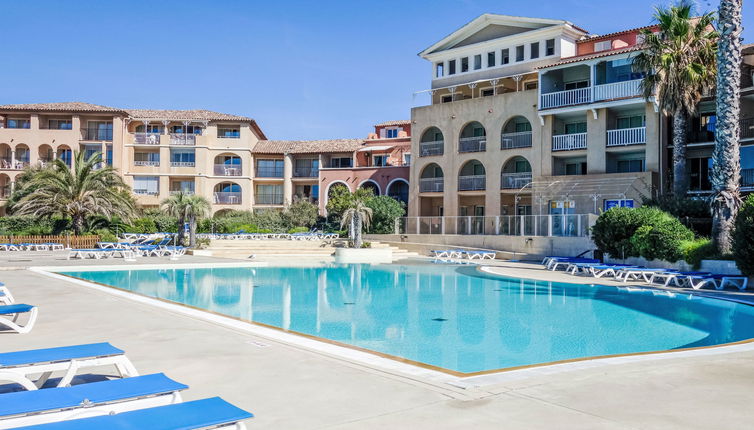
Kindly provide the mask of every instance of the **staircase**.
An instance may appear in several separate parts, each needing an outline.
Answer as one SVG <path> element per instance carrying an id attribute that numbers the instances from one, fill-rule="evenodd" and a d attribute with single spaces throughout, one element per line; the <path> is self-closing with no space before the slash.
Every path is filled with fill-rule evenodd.
<path id="1" fill-rule="evenodd" d="M 224 258 L 245 259 L 254 254 L 257 258 L 272 257 L 299 257 L 322 258 L 330 257 L 334 252 L 336 248 L 344 246 L 345 241 L 341 240 L 329 241 L 268 240 L 267 240 L 237 240 L 211 240 L 208 248 L 198 252 L 216 257 Z M 370 242 L 372 247 L 379 248 L 390 248 L 393 252 L 394 259 L 399 259 L 419 256 L 416 252 L 411 252 L 386 244 L 378 242 Z"/>

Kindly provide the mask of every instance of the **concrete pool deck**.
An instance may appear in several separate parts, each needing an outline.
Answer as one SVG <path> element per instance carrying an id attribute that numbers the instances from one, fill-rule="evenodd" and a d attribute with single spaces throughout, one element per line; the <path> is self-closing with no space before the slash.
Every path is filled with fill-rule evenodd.
<path id="1" fill-rule="evenodd" d="M 0 273 L 0 280 L 12 290 L 18 301 L 39 305 L 40 317 L 34 330 L 27 335 L 0 334 L 0 352 L 106 340 L 125 350 L 141 374 L 161 372 L 192 387 L 183 396 L 192 399 L 218 395 L 256 414 L 257 418 L 248 422 L 249 428 L 318 429 L 409 428 L 418 429 L 473 428 L 597 428 L 601 429 L 668 428 L 741 428 L 754 421 L 754 411 L 749 406 L 754 380 L 754 349 L 686 356 L 670 354 L 668 359 L 645 359 L 555 373 L 535 372 L 500 383 L 464 389 L 435 380 L 384 369 L 237 330 L 49 276 L 23 269 L 30 266 L 96 266 L 122 264 L 120 260 L 70 261 L 39 253 L 29 258 L 0 256 L 0 268 L 11 269 Z M 494 270 L 516 276 L 559 281 L 582 282 L 581 278 L 542 270 L 528 264 L 497 262 Z M 165 259 L 142 259 L 137 264 L 184 264 L 229 263 L 233 260 L 186 256 L 176 263 Z M 725 293 L 748 299 L 749 293 Z"/>

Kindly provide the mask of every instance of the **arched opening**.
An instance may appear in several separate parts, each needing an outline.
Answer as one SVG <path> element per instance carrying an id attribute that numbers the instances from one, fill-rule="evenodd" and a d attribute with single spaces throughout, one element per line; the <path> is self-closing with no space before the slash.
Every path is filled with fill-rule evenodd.
<path id="1" fill-rule="evenodd" d="M 0 166 L 4 169 L 12 169 L 12 158 L 11 147 L 5 143 L 0 143 Z"/>
<path id="2" fill-rule="evenodd" d="M 367 180 L 363 182 L 359 185 L 360 190 L 361 189 L 368 189 L 372 190 L 373 196 L 377 196 L 381 195 L 381 191 L 379 185 L 375 182 L 371 180 Z"/>
<path id="3" fill-rule="evenodd" d="M 46 144 L 42 144 L 38 149 L 38 157 L 41 165 L 46 165 L 52 162 L 54 158 L 53 155 L 53 150 L 51 146 Z"/>
<path id="4" fill-rule="evenodd" d="M 462 166 L 459 172 L 459 191 L 471 191 L 486 190 L 486 180 L 485 169 L 482 163 L 477 160 L 470 160 Z"/>
<path id="5" fill-rule="evenodd" d="M 501 172 L 501 188 L 506 189 L 519 189 L 530 183 L 532 178 L 532 171 L 531 166 L 527 159 L 521 156 L 517 156 L 508 160 L 504 165 Z"/>
<path id="6" fill-rule="evenodd" d="M 506 122 L 502 129 L 501 140 L 501 149 L 507 149 L 528 147 L 532 147 L 532 127 L 530 122 L 524 116 L 515 116 Z"/>
<path id="7" fill-rule="evenodd" d="M 0 197 L 5 199 L 10 197 L 11 191 L 11 180 L 9 175 L 0 172 Z"/>
<path id="8" fill-rule="evenodd" d="M 217 204 L 241 204 L 242 198 L 241 186 L 232 182 L 222 182 L 214 186 L 214 202 Z"/>
<path id="9" fill-rule="evenodd" d="M 444 155 L 444 136 L 438 127 L 431 127 L 422 134 L 420 141 L 420 156 L 423 157 L 427 156 Z"/>
<path id="10" fill-rule="evenodd" d="M 346 183 L 339 181 L 331 183 L 328 187 L 327 194 L 328 199 L 333 196 L 333 195 L 338 189 L 343 188 L 349 192 L 350 192 L 350 188 Z"/>
<path id="11" fill-rule="evenodd" d="M 214 174 L 218 176 L 242 176 L 242 162 L 241 157 L 235 154 L 229 153 L 227 154 L 221 154 L 215 157 L 214 162 Z"/>
<path id="12" fill-rule="evenodd" d="M 25 144 L 18 144 L 15 148 L 15 159 L 16 163 L 14 167 L 16 169 L 22 169 L 28 167 L 30 164 L 30 151 L 29 147 Z"/>
<path id="13" fill-rule="evenodd" d="M 486 201 L 484 193 L 473 193 L 469 194 L 458 194 L 458 217 L 455 224 L 455 232 L 448 232 L 451 234 L 484 234 L 485 228 L 485 217 Z M 477 160 L 468 160 L 461 168 L 459 172 L 459 177 L 458 191 L 482 191 L 486 189 L 486 172 L 482 163 Z"/>
<path id="14" fill-rule="evenodd" d="M 421 173 L 420 182 L 420 192 L 443 192 L 444 188 L 444 176 L 442 168 L 434 162 L 426 166 L 425 166 Z"/>
<path id="15" fill-rule="evenodd" d="M 482 124 L 476 121 L 472 121 L 464 126 L 461 132 L 459 140 L 459 152 L 481 152 L 486 151 L 486 131 Z"/>
<path id="16" fill-rule="evenodd" d="M 62 160 L 69 168 L 72 166 L 72 150 L 66 145 L 60 145 L 57 150 L 57 158 Z"/>
<path id="17" fill-rule="evenodd" d="M 409 186 L 408 182 L 402 179 L 396 179 L 388 185 L 387 191 L 387 195 L 397 200 L 402 202 L 407 205 L 408 204 Z"/>

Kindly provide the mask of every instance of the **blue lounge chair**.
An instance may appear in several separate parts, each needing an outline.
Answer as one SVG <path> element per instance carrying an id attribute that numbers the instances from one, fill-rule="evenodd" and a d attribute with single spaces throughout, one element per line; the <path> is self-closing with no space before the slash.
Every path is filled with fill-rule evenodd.
<path id="1" fill-rule="evenodd" d="M 13 392 L 0 395 L 0 428 L 9 428 L 47 423 L 123 412 L 178 403 L 183 401 L 179 392 L 189 387 L 168 378 L 163 373 L 82 384 L 73 386 L 38 390 Z"/>
<path id="2" fill-rule="evenodd" d="M 713 274 L 709 275 L 692 275 L 686 276 L 686 283 L 694 289 L 700 289 L 709 284 L 718 290 L 722 290 L 729 284 L 743 291 L 747 288 L 748 280 L 747 276 L 727 274 Z"/>
<path id="3" fill-rule="evenodd" d="M 0 380 L 14 382 L 27 389 L 32 390 L 42 387 L 52 374 L 58 371 L 65 372 L 57 385 L 58 387 L 67 386 L 81 368 L 100 366 L 113 365 L 121 376 L 137 376 L 138 373 L 126 356 L 124 351 L 104 342 L 98 343 L 30 350 L 0 353 Z M 29 375 L 42 374 L 34 383 L 30 380 Z"/>
<path id="4" fill-rule="evenodd" d="M 10 330 L 17 333 L 22 334 L 28 333 L 32 330 L 37 318 L 38 310 L 36 306 L 25 304 L 12 304 L 8 305 L 0 305 L 0 328 L 5 327 Z M 22 324 L 18 322 L 21 316 L 22 315 L 27 315 L 28 317 L 25 323 Z"/>
<path id="5" fill-rule="evenodd" d="M 244 424 L 240 421 L 254 417 L 253 415 L 217 397 L 200 400 L 146 409 L 137 410 L 113 415 L 100 416 L 24 427 L 18 429 L 61 430 L 123 430 L 146 429 L 155 430 L 196 429 L 232 427 L 236 429 L 245 429 Z"/>

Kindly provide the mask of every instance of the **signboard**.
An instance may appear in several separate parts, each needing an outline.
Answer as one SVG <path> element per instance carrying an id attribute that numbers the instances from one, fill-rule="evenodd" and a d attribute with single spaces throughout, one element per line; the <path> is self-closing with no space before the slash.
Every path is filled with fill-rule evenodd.
<path id="1" fill-rule="evenodd" d="M 615 207 L 623 207 L 634 208 L 634 199 L 623 199 L 621 200 L 604 200 L 604 211 L 608 210 Z"/>

